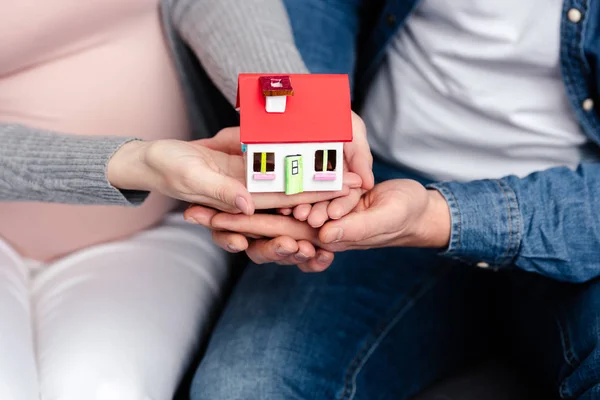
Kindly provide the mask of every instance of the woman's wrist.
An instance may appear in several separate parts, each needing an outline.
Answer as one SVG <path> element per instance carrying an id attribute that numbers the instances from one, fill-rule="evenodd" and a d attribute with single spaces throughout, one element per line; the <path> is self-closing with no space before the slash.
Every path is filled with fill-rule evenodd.
<path id="1" fill-rule="evenodd" d="M 138 140 L 133 140 L 122 145 L 113 155 L 109 161 L 107 167 L 107 178 L 110 184 L 118 189 L 127 190 L 134 190 L 151 191 L 152 172 L 145 162 L 145 155 L 149 142 Z"/>

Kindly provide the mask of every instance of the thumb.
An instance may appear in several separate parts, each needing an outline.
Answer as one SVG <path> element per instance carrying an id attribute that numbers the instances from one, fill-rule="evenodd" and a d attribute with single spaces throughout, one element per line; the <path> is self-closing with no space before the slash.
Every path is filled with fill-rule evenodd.
<path id="1" fill-rule="evenodd" d="M 371 153 L 370 148 L 366 134 L 366 126 L 360 117 L 352 112 L 353 141 L 346 144 L 344 148 L 345 158 L 349 167 L 349 170 L 359 175 L 362 180 L 362 188 L 369 191 L 374 185 L 374 176 L 372 171 L 373 163 L 373 157 Z"/>
<path id="2" fill-rule="evenodd" d="M 362 181 L 362 188 L 366 190 L 372 189 L 374 185 L 374 175 L 372 169 L 372 157 L 368 147 L 366 151 L 353 148 L 356 146 L 348 146 L 350 150 L 348 156 L 348 161 L 349 169 L 361 177 Z"/>
<path id="3" fill-rule="evenodd" d="M 241 212 L 247 215 L 252 215 L 255 210 L 254 203 L 250 194 L 244 185 L 239 181 L 231 177 L 225 176 L 216 172 L 211 170 L 206 172 L 203 177 L 202 191 L 201 192 L 203 198 L 194 202 L 212 207 L 227 212 Z"/>
<path id="4" fill-rule="evenodd" d="M 382 233 L 384 229 L 385 223 L 389 218 L 383 209 L 375 208 L 370 208 L 363 211 L 356 211 L 352 212 L 338 220 L 333 220 L 326 223 L 319 231 L 319 238 L 323 244 L 331 244 L 339 242 L 354 242 L 358 244 Z"/>

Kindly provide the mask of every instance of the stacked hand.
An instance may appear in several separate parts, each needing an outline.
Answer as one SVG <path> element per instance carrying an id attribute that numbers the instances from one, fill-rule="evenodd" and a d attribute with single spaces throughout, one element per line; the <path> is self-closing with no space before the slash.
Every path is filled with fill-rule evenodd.
<path id="1" fill-rule="evenodd" d="M 336 252 L 348 250 L 390 246 L 433 247 L 442 248 L 447 246 L 450 233 L 450 220 L 448 207 L 444 198 L 437 191 L 427 190 L 417 182 L 409 180 L 392 180 L 373 186 L 372 161 L 367 141 L 365 128 L 360 118 L 353 115 L 354 141 L 344 146 L 345 168 L 361 177 L 362 183 L 361 187 L 350 187 L 347 193 L 319 201 L 300 203 L 295 208 L 280 206 L 279 215 L 269 214 L 237 215 L 202 206 L 192 206 L 185 212 L 186 218 L 213 229 L 213 239 L 221 247 L 231 252 L 245 251 L 255 263 L 275 262 L 286 265 L 297 265 L 304 271 L 322 271 L 330 265 Z M 254 195 L 255 200 L 261 195 Z"/>
<path id="2" fill-rule="evenodd" d="M 249 216 L 228 214 L 197 206 L 187 210 L 186 214 L 193 217 L 199 223 L 211 228 L 215 231 L 213 238 L 218 245 L 232 252 L 245 250 L 253 261 L 257 263 L 276 262 L 282 264 L 296 264 L 305 272 L 326 270 L 333 260 L 333 253 L 348 250 L 395 246 L 443 248 L 447 246 L 450 230 L 450 220 L 448 208 L 444 198 L 437 191 L 427 190 L 417 182 L 409 180 L 390 180 L 377 185 L 361 197 L 358 203 L 350 213 L 337 220 L 329 220 L 320 228 L 315 228 L 304 222 L 288 216 L 257 214 Z M 263 238 L 273 238 L 249 241 L 244 235 Z M 244 232 L 243 236 L 232 232 Z"/>
<path id="3" fill-rule="evenodd" d="M 191 142 L 164 140 L 149 142 L 136 141 L 127 143 L 118 150 L 109 162 L 107 173 L 109 181 L 116 187 L 123 189 L 153 191 L 194 204 L 184 214 L 188 221 L 204 225 L 213 230 L 213 239 L 220 246 L 230 252 L 246 251 L 252 260 L 258 263 L 274 262 L 298 265 L 303 271 L 322 271 L 330 265 L 336 252 L 352 249 L 363 249 L 388 246 L 446 247 L 450 233 L 450 219 L 448 207 L 443 197 L 437 191 L 427 190 L 417 182 L 408 180 L 392 180 L 374 186 L 371 155 L 364 125 L 358 116 L 353 115 L 353 141 L 344 146 L 344 188 L 338 192 L 310 192 L 289 196 L 282 193 L 250 194 L 245 187 L 245 164 L 239 140 L 239 128 L 227 128 L 213 138 Z M 278 209 L 279 214 L 261 214 L 254 211 Z"/>

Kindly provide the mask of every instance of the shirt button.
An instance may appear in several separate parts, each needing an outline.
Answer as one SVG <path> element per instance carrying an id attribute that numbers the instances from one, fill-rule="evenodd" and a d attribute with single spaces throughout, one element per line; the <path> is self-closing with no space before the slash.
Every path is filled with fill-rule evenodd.
<path id="1" fill-rule="evenodd" d="M 488 268 L 491 266 L 486 262 L 481 261 L 476 264 L 477 267 L 482 268 Z"/>
<path id="2" fill-rule="evenodd" d="M 395 15 L 393 14 L 388 14 L 387 17 L 387 21 L 388 25 L 393 26 L 395 26 L 397 21 L 397 19 Z"/>
<path id="3" fill-rule="evenodd" d="M 577 23 L 581 21 L 582 17 L 582 12 L 575 8 L 573 8 L 569 10 L 567 15 L 570 22 L 575 23 Z"/>
<path id="4" fill-rule="evenodd" d="M 593 99 L 589 98 L 587 99 L 585 99 L 582 104 L 582 108 L 586 111 L 590 111 L 593 110 L 594 106 L 594 103 Z"/>

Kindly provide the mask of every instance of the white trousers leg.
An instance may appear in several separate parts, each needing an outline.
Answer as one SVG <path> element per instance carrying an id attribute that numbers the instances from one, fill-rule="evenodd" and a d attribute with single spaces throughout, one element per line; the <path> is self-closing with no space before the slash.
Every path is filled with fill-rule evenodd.
<path id="1" fill-rule="evenodd" d="M 0 400 L 30 400 L 38 398 L 38 389 L 35 359 L 33 331 L 31 327 L 31 309 L 29 295 L 29 276 L 27 268 L 17 254 L 0 240 Z"/>
<path id="2" fill-rule="evenodd" d="M 23 289 L 16 278 L 7 279 L 0 292 L 0 317 L 7 323 L 1 331 L 9 333 L 7 337 L 0 336 L 0 381 L 6 381 L 6 387 L 19 395 L 16 400 L 38 400 L 38 390 L 43 400 L 170 400 L 200 340 L 204 329 L 218 300 L 228 273 L 226 255 L 213 246 L 209 232 L 197 226 L 187 225 L 180 215 L 170 218 L 160 227 L 142 233 L 130 239 L 84 250 L 43 268 L 33 281 L 30 290 L 34 313 L 36 360 L 32 354 L 30 322 Z M 35 386 L 36 376 L 35 360 L 39 377 L 39 391 Z M 0 395 L 1 400 L 12 398 Z"/>

